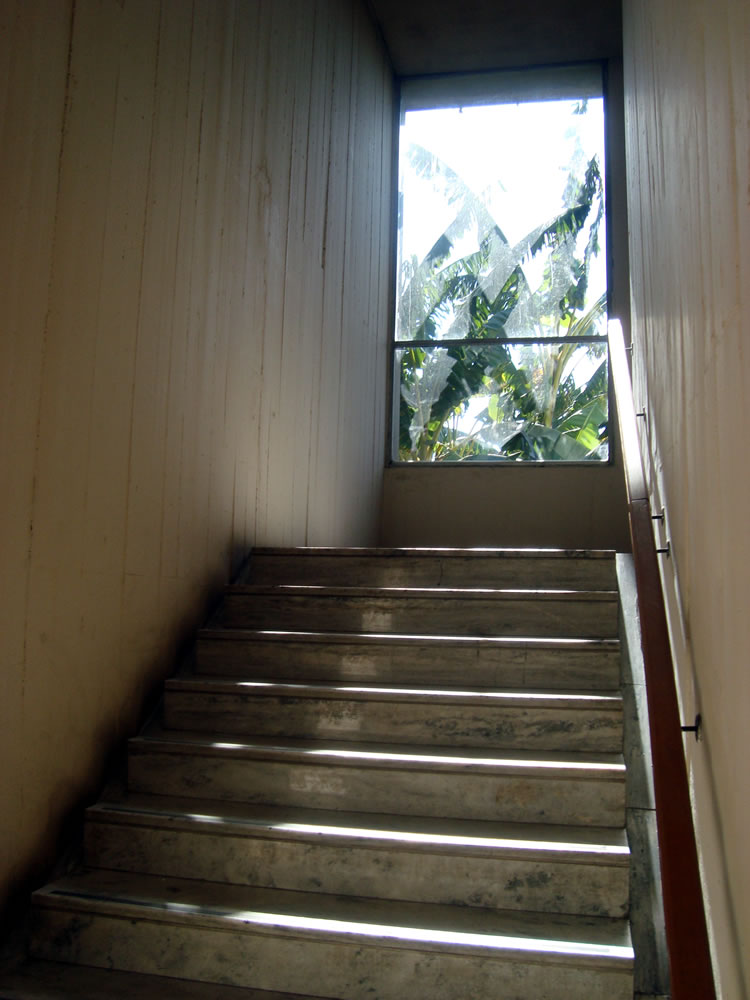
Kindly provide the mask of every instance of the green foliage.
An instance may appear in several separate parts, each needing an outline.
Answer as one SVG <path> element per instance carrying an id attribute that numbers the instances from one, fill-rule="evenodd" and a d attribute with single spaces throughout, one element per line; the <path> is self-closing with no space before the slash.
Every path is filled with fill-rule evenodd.
<path id="1" fill-rule="evenodd" d="M 583 179 L 568 178 L 562 212 L 512 246 L 480 200 L 449 168 L 419 146 L 410 149 L 411 166 L 443 188 L 448 200 L 457 205 L 456 217 L 420 262 L 413 258 L 403 264 L 396 338 L 402 341 L 435 341 L 435 346 L 399 347 L 401 385 L 399 423 L 399 458 L 406 461 L 527 460 L 591 460 L 607 455 L 607 352 L 603 344 L 578 344 L 570 338 L 595 335 L 607 308 L 604 294 L 586 310 L 590 263 L 599 250 L 598 237 L 604 209 L 601 173 L 595 158 L 588 161 Z M 523 267 L 540 253 L 544 260 L 543 280 L 535 292 L 530 289 Z M 456 247 L 470 227 L 479 234 L 478 249 L 459 258 Z M 464 343 L 468 340 L 517 338 L 528 338 L 528 345 Z M 573 372 L 583 355 L 592 372 L 582 384 Z M 560 343 L 538 344 L 536 338 L 556 338 Z"/>

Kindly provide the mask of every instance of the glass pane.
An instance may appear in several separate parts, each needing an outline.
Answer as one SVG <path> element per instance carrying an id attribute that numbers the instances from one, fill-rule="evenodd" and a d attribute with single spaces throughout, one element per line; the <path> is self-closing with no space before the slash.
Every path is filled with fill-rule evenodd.
<path id="1" fill-rule="evenodd" d="M 397 341 L 469 338 L 535 338 L 605 333 L 606 277 L 604 218 L 604 117 L 601 97 L 578 100 L 554 100 L 406 112 L 400 134 L 400 186 Z"/>
<path id="2" fill-rule="evenodd" d="M 452 342 L 443 346 L 401 347 L 396 350 L 396 384 L 400 385 L 398 460 L 405 461 L 529 460 L 536 461 L 577 461 L 608 459 L 608 387 L 606 343 L 563 342 L 559 344 L 473 345 Z"/>

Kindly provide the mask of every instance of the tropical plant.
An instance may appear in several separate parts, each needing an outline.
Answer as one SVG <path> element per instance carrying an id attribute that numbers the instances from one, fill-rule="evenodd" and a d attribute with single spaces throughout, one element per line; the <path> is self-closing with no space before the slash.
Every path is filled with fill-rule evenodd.
<path id="1" fill-rule="evenodd" d="M 397 324 L 397 357 L 400 368 L 399 457 L 407 461 L 500 459 L 511 460 L 588 460 L 607 456 L 607 368 L 605 343 L 581 342 L 578 338 L 596 336 L 607 307 L 605 294 L 587 304 L 591 260 L 599 251 L 599 235 L 604 209 L 601 172 L 596 158 L 589 159 L 582 177 L 569 176 L 560 213 L 511 246 L 484 203 L 449 167 L 418 145 L 408 150 L 412 168 L 444 190 L 448 201 L 456 206 L 455 218 L 420 262 L 415 257 L 402 263 Z M 533 291 L 524 268 L 539 254 L 544 254 L 543 280 Z M 460 257 L 456 248 L 470 228 L 477 232 L 477 249 Z M 583 358 L 589 370 L 584 379 L 575 370 Z"/>

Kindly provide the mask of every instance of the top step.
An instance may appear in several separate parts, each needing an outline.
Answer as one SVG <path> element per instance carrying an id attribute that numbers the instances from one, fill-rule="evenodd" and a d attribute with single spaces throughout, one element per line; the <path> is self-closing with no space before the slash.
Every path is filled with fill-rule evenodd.
<path id="1" fill-rule="evenodd" d="M 509 548 L 404 548 L 262 547 L 253 549 L 244 572 L 238 582 L 250 584 L 302 584 L 383 587 L 498 587 L 591 590 L 616 590 L 615 553 L 611 550 L 584 550 Z"/>

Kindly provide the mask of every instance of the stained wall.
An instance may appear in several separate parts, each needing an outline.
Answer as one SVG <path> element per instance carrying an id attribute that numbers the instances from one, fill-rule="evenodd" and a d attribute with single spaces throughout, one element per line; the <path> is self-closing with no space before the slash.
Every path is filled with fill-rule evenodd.
<path id="1" fill-rule="evenodd" d="M 173 666 L 175 651 L 251 545 L 266 543 L 367 543 L 377 533 L 383 448 L 389 258 L 392 83 L 390 66 L 363 3 L 338 0 L 8 0 L 0 5 L 0 316 L 0 762 L 0 907 L 13 886 L 49 861 L 64 815 L 97 785 L 106 752 L 134 728 L 146 693 Z"/>
<path id="2" fill-rule="evenodd" d="M 637 403 L 646 411 L 641 444 L 649 458 L 651 487 L 656 506 L 667 508 L 662 540 L 670 539 L 672 558 L 663 561 L 674 647 L 678 656 L 683 717 L 690 723 L 699 711 L 703 720 L 703 740 L 686 742 L 717 967 L 725 1000 L 746 998 L 750 976 L 750 769 L 747 765 L 746 737 L 750 704 L 750 531 L 750 464 L 747 458 L 747 404 L 750 393 L 750 167 L 747 156 L 750 137 L 750 6 L 728 0 L 632 0 L 624 5 L 625 81 L 634 377 Z"/>

